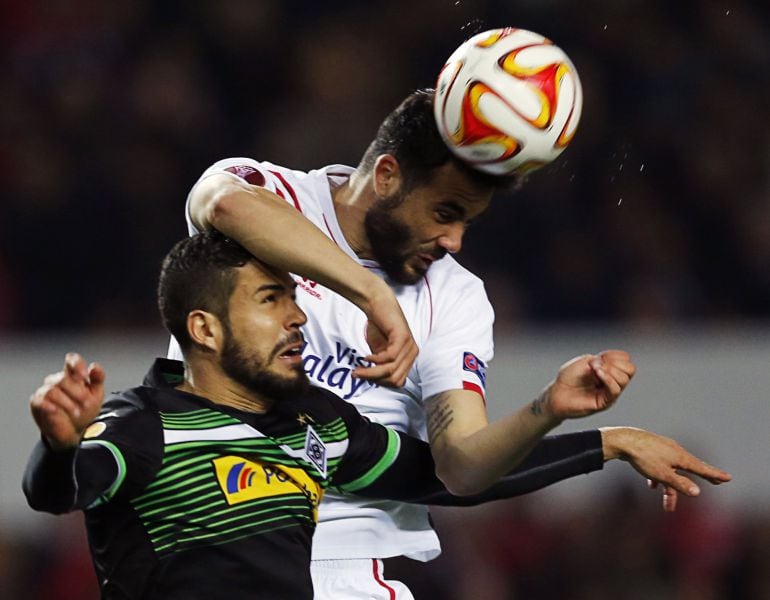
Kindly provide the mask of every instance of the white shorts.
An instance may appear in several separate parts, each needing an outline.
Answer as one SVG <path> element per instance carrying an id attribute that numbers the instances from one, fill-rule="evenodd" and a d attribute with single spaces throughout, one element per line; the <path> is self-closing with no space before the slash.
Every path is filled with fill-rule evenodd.
<path id="1" fill-rule="evenodd" d="M 413 595 L 403 583 L 384 579 L 382 561 L 378 559 L 348 559 L 344 560 L 311 560 L 311 572 L 314 588 L 314 600 L 414 600 Z"/>

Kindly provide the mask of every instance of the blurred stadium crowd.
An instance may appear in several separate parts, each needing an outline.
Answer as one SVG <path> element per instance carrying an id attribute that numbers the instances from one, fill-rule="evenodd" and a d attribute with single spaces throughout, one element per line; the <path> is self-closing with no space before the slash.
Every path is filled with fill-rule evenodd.
<path id="1" fill-rule="evenodd" d="M 418 600 L 764 600 L 770 597 L 770 519 L 756 515 L 738 517 L 711 505 L 705 498 L 683 503 L 675 514 L 665 514 L 647 501 L 647 491 L 619 485 L 609 497 L 603 497 L 596 511 L 561 509 L 558 516 L 540 513 L 537 495 L 496 503 L 477 509 L 445 509 L 438 511 L 437 526 L 442 538 L 443 555 L 427 564 L 403 558 L 386 560 L 387 576 L 407 583 Z M 97 600 L 98 592 L 79 515 L 58 518 L 56 526 L 32 540 L 0 540 L 0 590 L 3 598 L 43 600 Z"/>
<path id="2" fill-rule="evenodd" d="M 35 0 L 6 7 L 0 28 L 3 66 L 0 77 L 0 173 L 3 195 L 0 205 L 0 331 L 156 327 L 153 290 L 159 259 L 185 231 L 182 210 L 187 190 L 206 166 L 224 156 L 246 155 L 304 169 L 339 161 L 355 164 L 382 118 L 413 88 L 431 86 L 444 60 L 461 41 L 476 31 L 512 24 L 547 34 L 571 55 L 582 77 L 586 100 L 577 140 L 555 164 L 538 173 L 512 198 L 500 198 L 469 234 L 462 261 L 485 276 L 502 325 L 525 321 L 603 320 L 663 323 L 679 320 L 727 320 L 770 316 L 770 69 L 770 7 L 761 1 L 603 2 L 460 0 L 313 3 L 290 0 L 199 2 L 133 0 L 129 2 Z"/>
<path id="3" fill-rule="evenodd" d="M 665 326 L 686 321 L 728 323 L 770 316 L 770 6 L 757 0 L 650 2 L 639 0 L 433 0 L 384 2 L 272 0 L 164 1 L 31 0 L 4 6 L 0 27 L 0 334 L 121 331 L 159 327 L 153 294 L 161 256 L 186 232 L 182 211 L 187 191 L 203 169 L 220 157 L 245 155 L 303 169 L 335 162 L 355 164 L 382 118 L 413 88 L 431 86 L 446 56 L 470 34 L 512 24 L 548 35 L 574 59 L 584 85 L 585 107 L 577 138 L 557 163 L 537 173 L 513 197 L 499 198 L 468 234 L 461 261 L 484 277 L 498 315 L 498 335 L 520 323 L 603 322 Z M 547 523 L 531 518 L 534 500 L 502 503 L 474 514 L 460 529 L 446 518 L 445 556 L 433 565 L 400 565 L 406 575 L 418 567 L 417 598 L 638 598 L 651 599 L 770 598 L 770 521 L 766 510 L 749 515 L 724 515 L 692 505 L 673 518 L 642 510 L 632 495 L 621 489 L 601 510 Z M 0 597 L 81 600 L 97 596 L 78 517 L 62 519 L 38 539 L 9 539 L 0 532 Z"/>

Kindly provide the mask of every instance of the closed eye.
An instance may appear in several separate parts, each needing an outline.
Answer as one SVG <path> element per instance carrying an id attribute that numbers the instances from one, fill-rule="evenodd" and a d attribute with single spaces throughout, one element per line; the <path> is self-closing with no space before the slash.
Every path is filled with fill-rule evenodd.
<path id="1" fill-rule="evenodd" d="M 452 200 L 447 200 L 438 204 L 435 208 L 435 215 L 436 221 L 442 224 L 453 223 L 458 221 L 462 221 L 466 219 L 466 211 L 463 206 Z"/>

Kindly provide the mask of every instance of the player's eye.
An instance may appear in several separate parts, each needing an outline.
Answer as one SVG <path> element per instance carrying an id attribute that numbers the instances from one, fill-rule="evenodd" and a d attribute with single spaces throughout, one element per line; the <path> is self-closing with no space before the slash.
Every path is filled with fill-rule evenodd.
<path id="1" fill-rule="evenodd" d="M 435 211 L 436 219 L 439 223 L 448 223 L 454 219 L 454 215 L 450 210 L 440 208 Z"/>
<path id="2" fill-rule="evenodd" d="M 277 301 L 277 295 L 274 293 L 272 293 L 267 295 L 262 298 L 261 303 L 272 303 L 276 301 Z"/>

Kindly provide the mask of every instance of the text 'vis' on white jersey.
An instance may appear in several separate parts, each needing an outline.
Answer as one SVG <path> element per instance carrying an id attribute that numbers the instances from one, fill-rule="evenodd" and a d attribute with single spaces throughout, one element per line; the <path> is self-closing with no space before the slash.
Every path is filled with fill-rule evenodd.
<path id="1" fill-rule="evenodd" d="M 377 386 L 351 376 L 353 369 L 369 363 L 364 359 L 370 352 L 365 339 L 366 317 L 356 306 L 318 283 L 295 275 L 298 303 L 309 317 L 303 331 L 307 342 L 303 350 L 304 368 L 312 383 L 327 389 L 355 405 L 360 412 L 372 420 L 426 440 L 424 400 L 440 392 L 457 389 L 473 390 L 484 398 L 486 386 L 486 368 L 493 355 L 492 329 L 494 314 L 481 281 L 448 255 L 432 264 L 426 275 L 415 285 L 391 285 L 409 324 L 420 351 L 403 388 L 395 390 Z M 362 500 L 328 493 L 322 502 L 313 547 L 313 559 L 382 558 L 403 555 L 420 560 L 429 560 L 440 553 L 439 541 L 429 522 L 426 507 L 395 502 Z M 355 169 L 335 164 L 318 170 L 302 172 L 247 158 L 231 158 L 217 162 L 204 172 L 201 179 L 221 172 L 274 192 L 299 211 L 359 264 L 385 277 L 375 262 L 358 259 L 346 241 L 336 217 L 332 197 L 334 187 L 344 183 Z M 185 208 L 189 234 L 198 233 Z M 181 358 L 178 348 L 172 339 L 170 356 Z"/>

